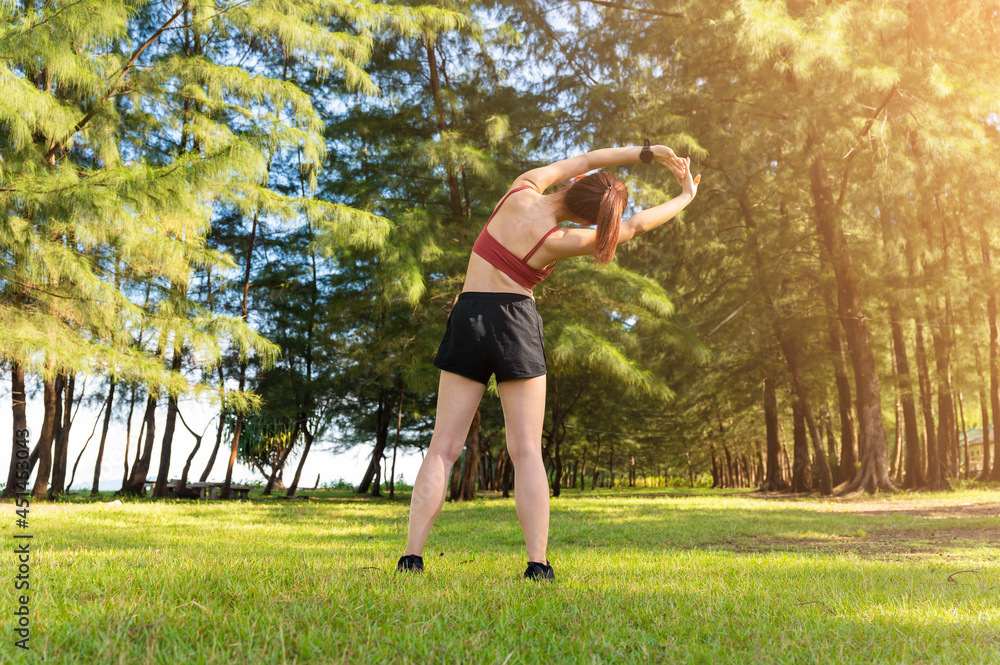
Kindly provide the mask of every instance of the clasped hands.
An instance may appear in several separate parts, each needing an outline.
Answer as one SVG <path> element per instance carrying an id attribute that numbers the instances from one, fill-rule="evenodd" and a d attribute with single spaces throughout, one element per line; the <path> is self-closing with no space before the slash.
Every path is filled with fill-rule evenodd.
<path id="1" fill-rule="evenodd" d="M 654 155 L 654 160 L 666 166 L 676 177 L 684 192 L 690 194 L 692 198 L 696 195 L 698 185 L 700 182 L 700 174 L 692 176 L 690 172 L 690 158 L 682 158 L 677 156 L 672 149 L 666 146 L 657 145 L 652 147 Z"/>

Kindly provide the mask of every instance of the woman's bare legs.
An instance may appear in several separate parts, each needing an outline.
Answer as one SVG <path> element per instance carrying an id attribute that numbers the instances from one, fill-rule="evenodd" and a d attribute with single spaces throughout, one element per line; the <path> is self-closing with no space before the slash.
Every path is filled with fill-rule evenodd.
<path id="1" fill-rule="evenodd" d="M 541 442 L 544 418 L 546 389 L 546 376 L 512 380 L 497 383 L 504 413 L 508 451 L 515 468 L 515 507 L 524 535 L 529 561 L 545 563 L 549 524 L 549 493 L 548 480 L 542 459 Z"/>
<path id="2" fill-rule="evenodd" d="M 404 555 L 421 555 L 430 531 L 444 503 L 449 472 L 463 450 L 470 426 L 485 389 L 484 384 L 453 373 L 442 371 L 440 377 L 436 418 L 430 446 L 415 480 L 411 498 L 408 538 Z"/>

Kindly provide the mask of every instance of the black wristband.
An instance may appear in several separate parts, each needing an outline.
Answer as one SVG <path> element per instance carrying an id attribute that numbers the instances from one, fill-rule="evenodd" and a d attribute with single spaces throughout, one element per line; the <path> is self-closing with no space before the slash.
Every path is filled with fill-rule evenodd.
<path id="1" fill-rule="evenodd" d="M 650 146 L 650 142 L 648 138 L 644 140 L 644 145 L 640 153 L 640 159 L 642 163 L 647 164 L 652 162 L 654 158 L 654 154 Z"/>

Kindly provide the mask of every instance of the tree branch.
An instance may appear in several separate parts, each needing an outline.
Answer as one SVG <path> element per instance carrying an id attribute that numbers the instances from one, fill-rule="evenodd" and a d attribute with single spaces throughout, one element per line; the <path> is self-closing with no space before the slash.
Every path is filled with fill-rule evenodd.
<path id="1" fill-rule="evenodd" d="M 6 280 L 23 287 L 27 288 L 55 297 L 63 299 L 80 301 L 84 300 L 83 298 L 55 293 L 42 288 L 38 286 L 19 281 L 10 277 L 5 277 Z"/>
<path id="2" fill-rule="evenodd" d="M 630 6 L 622 3 L 615 2 L 611 2 L 607 0 L 583 0 L 593 4 L 618 9 L 667 18 L 675 18 L 679 19 L 684 17 L 683 13 L 675 12 L 667 12 Z"/>
<path id="3" fill-rule="evenodd" d="M 26 31 L 36 28 L 49 22 L 64 12 L 83 2 L 85 0 L 77 0 L 60 8 L 51 15 L 43 20 L 30 26 Z"/>
<path id="4" fill-rule="evenodd" d="M 862 139 L 868 132 L 876 120 L 886 108 L 898 89 L 898 84 L 895 84 L 881 104 L 869 119 L 866 124 L 858 134 L 854 146 L 843 156 L 848 160 L 845 165 L 837 205 L 837 209 L 841 208 L 845 196 L 848 180 L 850 165 L 856 150 Z"/>
<path id="5" fill-rule="evenodd" d="M 127 75 L 143 52 L 160 37 L 163 33 L 185 10 L 189 3 L 185 0 L 176 13 L 172 16 L 159 28 L 134 52 L 114 83 L 102 99 L 95 103 L 94 108 L 83 117 L 76 125 L 70 134 L 60 143 L 54 145 L 46 154 L 46 161 L 50 161 L 56 153 L 62 149 L 67 141 L 79 132 L 98 112 L 102 104 L 113 96 Z"/>

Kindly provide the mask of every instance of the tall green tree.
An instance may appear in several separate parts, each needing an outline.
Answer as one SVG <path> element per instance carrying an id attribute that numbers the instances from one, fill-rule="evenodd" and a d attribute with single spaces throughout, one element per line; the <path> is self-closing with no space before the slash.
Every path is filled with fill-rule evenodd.
<path id="1" fill-rule="evenodd" d="M 361 68 L 372 48 L 371 31 L 390 23 L 413 35 L 428 23 L 454 25 L 460 18 L 449 12 L 366 3 L 224 2 L 117 3 L 97 0 L 61 5 L 5 5 L 0 40 L 0 86 L 6 101 L 0 111 L 5 159 L 0 169 L 0 242 L 5 258 L 0 267 L 0 322 L 9 333 L 0 342 L 0 358 L 27 371 L 44 373 L 47 382 L 67 371 L 99 371 L 148 384 L 153 395 L 165 392 L 171 399 L 197 388 L 147 345 L 135 345 L 133 331 L 155 328 L 208 369 L 230 350 L 242 361 L 255 354 L 265 366 L 275 358 L 276 348 L 254 333 L 245 309 L 229 315 L 208 311 L 184 293 L 196 270 L 232 271 L 238 266 L 227 255 L 205 245 L 212 219 L 226 214 L 270 224 L 309 215 L 323 236 L 349 242 L 355 233 L 376 237 L 385 223 L 377 217 L 308 196 L 278 194 L 269 179 L 268 156 L 300 153 L 312 186 L 325 151 L 321 118 L 295 76 L 336 74 L 351 89 L 372 93 L 375 89 Z M 240 386 L 226 393 L 226 407 L 239 414 L 259 402 Z M 154 296 L 144 304 L 138 296 L 149 286 Z M 223 385 L 204 384 L 198 390 L 227 390 Z"/>

